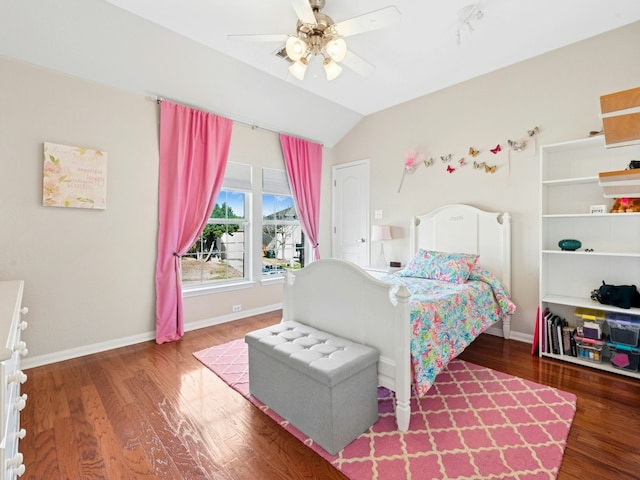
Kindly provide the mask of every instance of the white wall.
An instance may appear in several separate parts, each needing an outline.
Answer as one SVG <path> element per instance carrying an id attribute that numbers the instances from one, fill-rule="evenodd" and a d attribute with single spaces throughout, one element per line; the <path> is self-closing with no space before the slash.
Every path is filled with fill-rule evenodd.
<path id="1" fill-rule="evenodd" d="M 96 84 L 0 58 L 0 164 L 3 173 L 0 178 L 0 217 L 2 232 L 0 239 L 0 279 L 25 279 L 24 304 L 29 307 L 29 327 L 24 334 L 32 357 L 149 332 L 153 326 L 155 235 L 157 220 L 157 119 L 156 106 L 142 97 L 104 88 Z M 42 206 L 43 143 L 49 142 L 99 149 L 107 152 L 107 210 L 66 209 Z"/>
<path id="2" fill-rule="evenodd" d="M 512 324 L 515 337 L 530 338 L 534 327 L 538 290 L 539 172 L 538 145 L 586 137 L 589 131 L 601 129 L 599 96 L 640 86 L 640 74 L 637 47 L 640 43 L 640 22 L 483 76 L 365 118 L 333 149 L 337 164 L 364 158 L 371 158 L 371 210 L 383 209 L 383 223 L 395 226 L 394 233 L 403 237 L 392 242 L 393 252 L 390 257 L 404 262 L 408 260 L 408 219 L 413 215 L 423 213 L 447 203 L 467 203 L 487 210 L 511 212 L 513 219 L 513 267 L 512 296 L 518 308 Z M 420 168 L 412 175 L 406 178 L 401 193 L 397 192 L 402 174 L 405 153 L 410 147 L 435 158 L 434 166 Z M 474 160 L 497 165 L 496 174 L 487 174 L 474 168 L 468 150 L 471 145 L 482 151 Z M 522 152 L 508 152 L 507 139 L 529 141 L 529 147 Z M 457 171 L 449 174 L 438 156 L 453 153 L 452 165 Z M 538 125 L 541 134 L 529 140 L 527 131 Z M 503 151 L 495 156 L 488 151 L 499 143 Z M 456 163 L 463 156 L 469 165 L 460 168 Z M 433 65 L 433 74 L 438 75 L 437 65 Z"/>
<path id="3" fill-rule="evenodd" d="M 24 279 L 30 326 L 24 335 L 30 350 L 26 365 L 53 361 L 60 358 L 153 338 L 155 293 L 154 278 L 157 214 L 158 105 L 136 95 L 0 57 L 0 279 Z M 513 216 L 513 296 L 518 309 L 512 330 L 525 336 L 532 334 L 538 290 L 538 158 L 534 150 L 512 155 L 509 167 L 506 152 L 494 158 L 486 150 L 509 139 L 521 139 L 532 126 L 539 125 L 538 145 L 578 138 L 600 128 L 599 95 L 639 86 L 640 70 L 636 49 L 640 39 L 640 24 L 635 24 L 478 78 L 366 118 L 335 149 L 324 151 L 320 249 L 322 256 L 330 255 L 331 164 L 371 158 L 371 209 L 383 209 L 385 223 L 393 224 L 404 237 L 393 241 L 391 257 L 407 262 L 408 217 L 447 203 L 462 202 L 493 210 L 507 209 Z M 41 207 L 42 145 L 45 141 L 103 149 L 108 153 L 108 206 L 102 211 Z M 281 285 L 258 285 L 252 289 L 186 298 L 185 305 L 186 329 L 232 318 L 231 305 L 243 304 L 243 315 L 281 302 Z M 477 159 L 500 165 L 495 175 L 481 173 L 468 166 L 449 175 L 440 161 L 428 169 L 423 167 L 406 179 L 402 192 L 397 194 L 406 149 L 413 148 L 435 157 L 452 152 L 456 160 L 472 145 L 484 151 Z M 229 159 L 277 168 L 282 159 L 276 134 L 235 125 Z M 255 168 L 254 184 L 259 185 L 259 168 Z"/>
<path id="4" fill-rule="evenodd" d="M 140 95 L 131 94 L 81 79 L 0 57 L 0 239 L 0 280 L 25 279 L 24 304 L 29 307 L 29 328 L 23 333 L 30 352 L 24 363 L 27 367 L 153 338 L 155 325 L 155 294 L 154 279 L 156 252 L 159 106 Z M 107 210 L 66 209 L 42 206 L 43 141 L 99 149 L 107 152 Z M 189 329 L 277 307 L 281 302 L 282 284 L 261 285 L 259 281 L 253 288 L 185 298 L 185 328 Z M 253 164 L 254 212 L 260 216 L 261 166 L 285 169 L 278 135 L 234 123 L 229 160 Z M 326 233 L 320 239 L 321 255 L 328 255 L 330 242 L 329 225 L 330 208 L 328 204 L 321 207 L 321 227 Z M 331 152 L 325 152 L 323 198 L 330 198 Z M 254 229 L 253 248 L 260 252 L 260 230 Z M 232 315 L 232 305 L 242 304 L 242 312 Z M 260 272 L 259 257 L 253 269 Z"/>

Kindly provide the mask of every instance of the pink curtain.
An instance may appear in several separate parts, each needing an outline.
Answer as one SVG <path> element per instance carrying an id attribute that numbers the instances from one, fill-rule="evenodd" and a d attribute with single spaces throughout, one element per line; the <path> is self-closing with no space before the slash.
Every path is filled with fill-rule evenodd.
<path id="1" fill-rule="evenodd" d="M 169 102 L 163 101 L 161 105 L 160 126 L 159 203 L 158 247 L 156 267 L 156 343 L 162 343 L 177 340 L 183 336 L 183 319 L 181 273 L 181 257 L 194 242 L 202 231 L 214 207 L 214 203 L 223 181 L 229 149 L 232 127 L 232 120 Z"/>
<path id="2" fill-rule="evenodd" d="M 318 244 L 322 159 L 322 147 L 318 144 L 281 134 L 280 140 L 284 156 L 287 174 L 296 208 L 303 232 L 313 246 L 311 261 L 320 259 Z"/>

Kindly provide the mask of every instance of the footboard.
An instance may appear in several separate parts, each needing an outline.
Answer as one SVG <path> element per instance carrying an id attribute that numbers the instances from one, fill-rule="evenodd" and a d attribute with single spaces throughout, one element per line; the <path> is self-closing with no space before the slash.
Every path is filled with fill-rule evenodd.
<path id="1" fill-rule="evenodd" d="M 293 320 L 377 349 L 380 354 L 378 366 L 378 377 L 379 385 L 394 391 L 396 396 L 396 417 L 400 431 L 408 430 L 410 411 L 411 376 L 410 357 L 410 324 L 409 291 L 404 287 L 396 287 L 375 279 L 355 264 L 337 259 L 326 259 L 314 262 L 299 271 L 288 271 L 284 290 L 283 321 Z"/>

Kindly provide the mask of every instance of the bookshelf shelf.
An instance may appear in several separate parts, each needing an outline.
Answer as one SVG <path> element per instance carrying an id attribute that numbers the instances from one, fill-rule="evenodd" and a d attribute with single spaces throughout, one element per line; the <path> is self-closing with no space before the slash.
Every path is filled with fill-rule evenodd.
<path id="1" fill-rule="evenodd" d="M 599 177 L 599 186 L 603 189 L 605 198 L 626 197 L 631 197 L 636 198 L 640 197 L 640 170 L 635 169 L 633 170 L 623 170 L 608 172 L 600 172 Z"/>

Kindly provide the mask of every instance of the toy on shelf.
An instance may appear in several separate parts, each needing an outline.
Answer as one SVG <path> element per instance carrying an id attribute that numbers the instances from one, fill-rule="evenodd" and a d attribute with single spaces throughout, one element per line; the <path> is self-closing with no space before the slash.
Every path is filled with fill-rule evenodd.
<path id="1" fill-rule="evenodd" d="M 640 198 L 616 198 L 613 205 L 611 209 L 611 213 L 619 213 L 640 212 Z"/>

